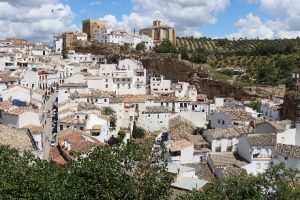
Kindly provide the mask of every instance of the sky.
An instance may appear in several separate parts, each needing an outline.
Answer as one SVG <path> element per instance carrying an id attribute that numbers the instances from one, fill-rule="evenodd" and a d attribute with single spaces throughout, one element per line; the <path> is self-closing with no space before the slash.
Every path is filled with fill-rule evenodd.
<path id="1" fill-rule="evenodd" d="M 103 19 L 107 21 L 107 26 L 114 28 L 123 29 L 130 31 L 138 30 L 151 25 L 153 20 L 159 19 L 165 24 L 175 27 L 178 36 L 186 36 L 220 38 L 266 38 L 270 39 L 279 38 L 292 38 L 300 36 L 300 0 L 0 0 L 0 38 L 15 37 L 43 41 L 51 41 L 54 35 L 66 31 L 80 31 L 82 20 L 91 18 L 94 19 Z"/>

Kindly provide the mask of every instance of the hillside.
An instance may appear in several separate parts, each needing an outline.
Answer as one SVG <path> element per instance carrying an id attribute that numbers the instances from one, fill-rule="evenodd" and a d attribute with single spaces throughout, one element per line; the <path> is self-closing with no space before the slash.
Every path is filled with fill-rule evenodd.
<path id="1" fill-rule="evenodd" d="M 197 38 L 177 38 L 177 47 L 181 47 L 186 46 L 189 50 L 193 50 L 199 48 L 205 49 L 206 51 L 214 53 L 233 53 L 250 52 L 256 49 L 257 47 L 262 46 L 283 46 L 287 44 L 291 44 L 292 43 L 297 51 L 300 51 L 300 38 L 294 39 L 281 39 L 269 40 L 265 39 L 265 40 L 256 39 L 252 40 L 246 39 L 233 40 L 223 39 L 198 38 Z"/>
<path id="2" fill-rule="evenodd" d="M 232 82 L 235 82 L 242 85 L 256 84 L 265 85 L 272 85 L 285 84 L 292 87 L 293 83 L 291 79 L 293 72 L 300 72 L 300 39 L 287 39 L 265 40 L 254 40 L 242 39 L 236 40 L 220 39 L 198 38 L 200 39 L 188 38 L 177 38 L 177 47 L 183 58 L 193 61 L 198 61 L 201 63 L 209 64 L 212 70 L 217 72 L 219 78 Z"/>

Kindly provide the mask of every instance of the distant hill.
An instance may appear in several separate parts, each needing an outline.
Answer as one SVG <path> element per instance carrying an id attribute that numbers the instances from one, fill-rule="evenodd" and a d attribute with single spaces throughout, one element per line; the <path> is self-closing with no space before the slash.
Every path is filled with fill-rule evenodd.
<path id="1" fill-rule="evenodd" d="M 181 37 L 177 38 L 177 47 L 186 47 L 190 50 L 193 50 L 199 48 L 204 49 L 209 52 L 216 53 L 237 53 L 239 54 L 245 52 L 250 52 L 255 51 L 258 47 L 265 46 L 269 46 L 276 47 L 280 48 L 287 45 L 288 44 L 293 44 L 293 47 L 294 45 L 296 51 L 300 51 L 300 38 L 294 39 L 279 39 L 271 40 L 263 39 L 265 40 L 257 39 L 240 39 L 236 40 L 222 39 L 200 38 L 195 38 L 189 37 L 179 38 Z"/>
<path id="2" fill-rule="evenodd" d="M 226 69 L 219 73 L 223 79 L 248 84 L 252 83 L 257 84 L 270 85 L 285 84 L 289 86 L 293 84 L 291 77 L 294 72 L 300 73 L 300 38 L 292 39 L 284 39 L 266 40 L 255 39 L 251 40 L 247 39 L 232 40 L 224 39 L 196 38 L 188 37 L 190 38 L 177 38 L 177 47 L 181 52 L 185 52 L 186 58 L 192 61 L 193 56 L 195 52 L 199 52 L 206 56 L 206 61 L 205 63 L 210 65 L 213 70 Z M 231 72 L 235 68 L 243 68 L 247 74 L 237 75 Z"/>

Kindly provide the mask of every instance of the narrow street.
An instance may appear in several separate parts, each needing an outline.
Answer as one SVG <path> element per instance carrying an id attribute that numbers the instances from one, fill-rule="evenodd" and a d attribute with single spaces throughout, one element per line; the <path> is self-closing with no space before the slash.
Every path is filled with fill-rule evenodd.
<path id="1" fill-rule="evenodd" d="M 50 98 L 47 100 L 46 98 L 46 101 L 43 107 L 42 108 L 43 112 L 42 119 L 43 130 L 42 139 L 43 149 L 42 154 L 42 158 L 49 161 L 50 144 L 52 137 L 52 108 L 55 103 L 55 100 L 57 96 L 57 93 L 53 93 L 55 94 L 51 94 Z"/>

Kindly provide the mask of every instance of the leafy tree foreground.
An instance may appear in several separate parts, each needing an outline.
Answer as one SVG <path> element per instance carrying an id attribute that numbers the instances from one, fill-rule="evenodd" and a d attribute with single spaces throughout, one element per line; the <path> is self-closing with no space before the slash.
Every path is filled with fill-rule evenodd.
<path id="1" fill-rule="evenodd" d="M 28 153 L 19 154 L 17 150 L 11 149 L 5 146 L 0 146 L 0 199 L 80 199 L 84 200 L 95 199 L 145 199 L 149 200 L 158 199 L 170 199 L 171 193 L 170 187 L 173 177 L 167 173 L 164 164 L 156 164 L 161 162 L 162 158 L 151 153 L 152 143 L 144 142 L 135 142 L 131 141 L 121 149 L 118 145 L 112 147 L 108 146 L 97 148 L 86 157 L 82 157 L 75 161 L 69 163 L 65 166 L 58 166 L 36 158 L 32 155 Z M 276 165 L 265 173 L 256 177 L 244 174 L 232 177 L 223 181 L 216 179 L 205 185 L 201 191 L 192 191 L 176 198 L 179 200 L 217 200 L 221 199 L 230 200 L 243 200 L 247 199 L 256 200 L 262 199 L 289 200 L 300 199 L 300 174 L 298 170 L 285 169 L 283 165 Z"/>

